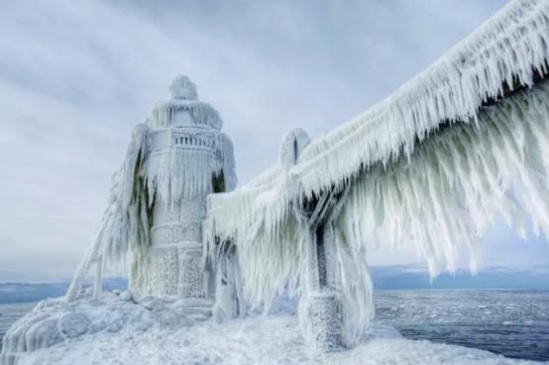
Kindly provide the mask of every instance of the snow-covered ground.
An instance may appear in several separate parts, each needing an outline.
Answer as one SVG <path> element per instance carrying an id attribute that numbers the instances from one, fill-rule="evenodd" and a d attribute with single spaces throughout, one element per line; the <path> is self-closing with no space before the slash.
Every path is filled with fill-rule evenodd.
<path id="1" fill-rule="evenodd" d="M 102 329 L 77 337 L 65 340 L 51 347 L 20 355 L 18 365 L 75 364 L 159 364 L 163 365 L 178 364 L 468 364 L 534 364 L 535 362 L 507 359 L 485 351 L 456 346 L 432 343 L 428 341 L 415 341 L 403 339 L 398 332 L 389 326 L 378 324 L 366 335 L 363 344 L 351 350 L 322 355 L 312 354 L 302 338 L 295 315 L 280 314 L 263 317 L 254 317 L 217 324 L 212 321 L 198 322 L 191 326 L 166 326 L 155 319 L 155 308 L 148 303 L 137 305 L 117 300 L 115 307 L 127 309 L 129 305 L 135 305 L 140 315 L 134 317 L 118 331 Z M 95 307 L 83 301 L 79 308 L 92 316 L 91 322 L 99 321 L 107 314 L 99 303 Z M 150 311 L 150 315 L 142 313 L 144 308 Z M 108 306 L 113 306 L 112 300 L 108 299 Z M 142 318 L 143 325 L 138 325 Z"/>
<path id="2" fill-rule="evenodd" d="M 376 326 L 374 338 L 366 340 L 364 344 L 352 350 L 320 356 L 316 356 L 308 352 L 308 348 L 303 342 L 295 316 L 281 315 L 264 318 L 257 318 L 234 321 L 219 325 L 210 322 L 178 330 L 156 329 L 140 333 L 126 331 L 121 333 L 94 335 L 59 344 L 51 348 L 31 353 L 21 358 L 20 364 L 57 364 L 81 364 L 160 364 L 164 365 L 179 364 L 433 364 L 535 364 L 532 362 L 506 359 L 484 351 L 455 346 L 436 344 L 426 341 L 414 341 L 402 339 L 391 327 Z"/>

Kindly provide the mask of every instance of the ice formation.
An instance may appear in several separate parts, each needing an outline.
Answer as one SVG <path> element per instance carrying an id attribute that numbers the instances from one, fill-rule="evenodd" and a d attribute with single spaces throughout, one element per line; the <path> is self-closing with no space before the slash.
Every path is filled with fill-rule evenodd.
<path id="1" fill-rule="evenodd" d="M 99 299 L 92 299 L 91 294 L 88 290 L 74 301 L 68 302 L 62 298 L 50 299 L 41 302 L 33 309 L 13 325 L 4 336 L 3 349 L 0 359 L 0 364 L 7 365 L 18 364 L 22 354 L 26 352 L 31 352 L 56 345 L 62 342 L 77 339 L 81 340 L 83 336 L 107 336 L 119 333 L 139 333 L 156 328 L 171 330 L 186 328 L 209 319 L 211 315 L 211 307 L 204 306 L 199 302 L 193 299 L 162 298 L 158 297 L 134 295 L 127 291 L 105 294 Z"/>
<path id="2" fill-rule="evenodd" d="M 352 350 L 320 354 L 313 353 L 303 340 L 299 326 L 292 307 L 276 304 L 272 312 L 279 313 L 265 317 L 251 316 L 219 324 L 212 321 L 204 321 L 193 324 L 188 322 L 187 311 L 182 313 L 176 304 L 150 298 L 137 304 L 123 292 L 117 297 L 105 292 L 100 303 L 82 299 L 70 303 L 54 302 L 47 305 L 49 318 L 58 318 L 78 312 L 85 315 L 89 321 L 74 321 L 82 324 L 73 334 L 89 329 L 83 336 L 64 338 L 53 347 L 40 351 L 19 353 L 17 365 L 36 364 L 44 365 L 131 364 L 317 364 L 434 364 L 498 365 L 509 364 L 542 364 L 537 362 L 506 358 L 484 351 L 458 346 L 450 346 L 424 341 L 405 340 L 391 325 L 402 324 L 402 319 L 413 325 L 444 323 L 448 321 L 469 324 L 468 328 L 477 334 L 487 323 L 500 324 L 512 318 L 523 328 L 530 319 L 534 319 L 534 325 L 543 330 L 549 303 L 549 295 L 541 293 L 522 294 L 503 292 L 493 293 L 469 292 L 464 299 L 461 292 L 420 293 L 416 292 L 387 292 L 376 296 L 376 307 L 385 309 L 368 330 L 362 343 Z M 485 340 L 509 345 L 516 341 L 516 335 L 510 336 L 508 325 L 498 335 Z M 535 347 L 544 344 L 533 339 L 523 347 Z M 401 319 L 391 320 L 395 315 Z M 408 306 L 410 300 L 417 301 Z M 544 353 L 541 346 L 538 353 Z"/>
<path id="3" fill-rule="evenodd" d="M 498 213 L 522 233 L 527 213 L 531 214 L 536 232 L 549 233 L 549 162 L 549 86 L 541 80 L 547 72 L 549 29 L 549 1 L 517 0 L 509 4 L 471 35 L 389 97 L 344 125 L 304 146 L 292 162 L 292 144 L 281 151 L 281 162 L 235 192 L 208 197 L 207 239 L 233 240 L 239 251 L 246 299 L 257 305 L 268 305 L 279 292 L 288 287 L 302 295 L 304 333 L 322 343 L 322 326 L 341 321 L 340 339 L 343 345 L 354 346 L 372 319 L 371 285 L 364 254 L 371 245 L 397 245 L 405 242 L 414 244 L 418 252 L 428 263 L 431 275 L 436 275 L 443 269 L 454 270 L 459 252 L 469 252 L 474 271 L 483 232 Z M 333 286 L 315 275 L 331 276 Z M 294 133 L 285 139 L 299 142 Z M 339 295 L 341 304 L 330 304 Z M 516 191 L 526 192 L 519 197 L 513 196 Z M 323 323 L 313 323 L 324 316 Z"/>
<path id="4" fill-rule="evenodd" d="M 209 104 L 198 101 L 195 85 L 186 77 L 180 77 L 171 85 L 172 99 L 157 106 L 145 123 L 136 126 L 123 166 L 114 176 L 109 203 L 98 232 L 88 252 L 79 267 L 67 296 L 68 301 L 76 299 L 80 291 L 81 283 L 93 262 L 97 268 L 95 291 L 98 298 L 100 292 L 102 268 L 106 265 L 126 263 L 132 292 L 200 298 L 208 296 L 208 289 L 203 276 L 202 221 L 205 215 L 205 203 L 206 195 L 215 191 L 231 191 L 236 185 L 232 143 L 220 130 L 223 122 L 217 112 Z"/>
<path id="5" fill-rule="evenodd" d="M 22 356 L 17 365 L 66 365 L 177 364 L 256 365 L 304 364 L 311 365 L 376 365 L 383 364 L 460 365 L 541 365 L 542 363 L 507 358 L 485 351 L 457 346 L 438 344 L 427 341 L 413 341 L 404 339 L 392 327 L 375 324 L 367 333 L 368 341 L 351 350 L 317 355 L 311 354 L 309 348 L 303 343 L 295 316 L 284 315 L 231 321 L 221 324 L 206 322 L 195 326 L 163 331 L 154 327 L 138 335 L 134 332 L 124 330 L 110 334 L 101 333 L 91 334 L 78 340 L 60 343 L 46 351 L 31 352 Z"/>
<path id="6" fill-rule="evenodd" d="M 211 311 L 218 322 L 243 314 L 247 303 L 267 311 L 274 299 L 285 290 L 300 297 L 299 319 L 304 337 L 317 349 L 328 350 L 341 346 L 351 347 L 361 343 L 373 317 L 372 284 L 366 260 L 367 249 L 377 245 L 414 244 L 434 276 L 444 269 L 453 270 L 460 252 L 468 253 L 474 271 L 483 232 L 499 213 L 521 233 L 529 213 L 536 232 L 549 233 L 549 83 L 542 80 L 548 72 L 549 0 L 514 0 L 446 55 L 384 100 L 325 136 L 311 140 L 303 130 L 294 130 L 283 140 L 279 163 L 232 193 L 235 183 L 232 143 L 220 130 L 222 121 L 213 107 L 198 101 L 195 85 L 183 76 L 172 84 L 172 100 L 155 108 L 146 123 L 135 128 L 124 164 L 114 177 L 110 200 L 99 231 L 76 274 L 67 296 L 69 303 L 78 299 L 82 280 L 93 264 L 96 268 L 94 298 L 100 300 L 103 267 L 122 263 L 127 265 L 131 294 L 150 294 L 163 298 L 190 298 L 198 303 L 215 292 L 216 302 Z"/>

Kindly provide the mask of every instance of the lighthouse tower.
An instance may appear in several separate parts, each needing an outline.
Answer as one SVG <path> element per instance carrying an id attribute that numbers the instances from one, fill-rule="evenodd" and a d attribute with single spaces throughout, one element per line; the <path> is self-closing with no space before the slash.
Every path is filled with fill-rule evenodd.
<path id="1" fill-rule="evenodd" d="M 156 106 L 147 121 L 149 127 L 148 140 L 148 153 L 144 166 L 148 177 L 150 208 L 150 243 L 148 255 L 148 270 L 144 270 L 144 288 L 151 294 L 161 296 L 176 296 L 180 298 L 201 298 L 206 296 L 207 287 L 202 268 L 203 257 L 202 224 L 206 214 L 206 196 L 211 193 L 233 190 L 236 184 L 232 143 L 226 135 L 221 132 L 222 120 L 216 110 L 209 104 L 199 101 L 195 84 L 183 75 L 175 79 L 170 88 L 171 100 Z"/>

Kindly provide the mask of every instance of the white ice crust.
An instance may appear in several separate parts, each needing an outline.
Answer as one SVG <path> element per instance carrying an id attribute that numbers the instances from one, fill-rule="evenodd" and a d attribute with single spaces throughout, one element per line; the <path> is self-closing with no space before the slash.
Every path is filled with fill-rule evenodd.
<path id="1" fill-rule="evenodd" d="M 156 324 L 147 324 L 148 329 L 138 331 L 128 328 L 113 332 L 106 331 L 88 334 L 78 338 L 66 340 L 46 350 L 20 354 L 18 365 L 83 365 L 100 364 L 104 365 L 127 364 L 157 365 L 164 364 L 201 364 L 238 365 L 311 364 L 376 365 L 380 364 L 465 365 L 502 365 L 519 364 L 524 365 L 539 364 L 535 362 L 509 359 L 484 351 L 456 346 L 432 343 L 428 341 L 413 341 L 403 339 L 396 330 L 391 327 L 374 324 L 366 334 L 363 342 L 353 350 L 322 354 L 312 353 L 307 345 L 303 342 L 296 317 L 288 315 L 278 315 L 265 318 L 255 317 L 218 324 L 211 321 L 200 323 L 190 327 L 169 328 Z M 136 321 L 135 326 L 146 321 Z"/>
<path id="2" fill-rule="evenodd" d="M 108 337 L 121 332 L 138 336 L 151 329 L 160 328 L 166 331 L 190 327 L 211 318 L 211 303 L 207 300 L 194 300 L 188 299 L 170 300 L 149 296 L 140 296 L 127 292 L 106 293 L 97 299 L 92 299 L 92 293 L 88 290 L 75 301 L 68 302 L 61 298 L 42 301 L 32 310 L 14 324 L 4 336 L 2 353 L 0 355 L 0 364 L 5 365 L 17 364 L 17 360 L 26 353 L 48 348 L 64 342 L 78 341 L 82 338 L 93 338 Z"/>

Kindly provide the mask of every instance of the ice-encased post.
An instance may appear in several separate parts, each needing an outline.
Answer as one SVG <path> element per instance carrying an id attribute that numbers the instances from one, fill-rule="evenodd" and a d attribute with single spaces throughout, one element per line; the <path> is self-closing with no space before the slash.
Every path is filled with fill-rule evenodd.
<path id="1" fill-rule="evenodd" d="M 302 314 L 310 317 L 304 321 L 309 328 L 304 329 L 316 349 L 323 351 L 332 351 L 342 347 L 342 297 L 339 280 L 337 255 L 334 239 L 334 230 L 332 222 L 334 210 L 338 200 L 338 194 L 325 193 L 317 200 L 306 202 L 302 208 L 301 214 L 304 222 L 302 229 L 307 231 L 308 242 L 306 242 L 306 263 L 305 277 L 306 297 L 302 298 L 306 307 Z"/>
<path id="2" fill-rule="evenodd" d="M 333 189 L 303 200 L 296 211 L 297 217 L 301 224 L 301 235 L 306 238 L 305 246 L 306 254 L 306 259 L 302 285 L 302 294 L 300 306 L 305 310 L 300 310 L 300 322 L 307 328 L 303 328 L 305 337 L 314 342 L 313 346 L 322 351 L 332 351 L 342 346 L 342 297 L 338 272 L 339 266 L 334 239 L 333 219 L 337 216 L 338 205 L 346 195 L 345 189 Z M 301 129 L 296 129 L 286 135 L 282 144 L 281 153 L 281 165 L 288 171 L 297 163 L 302 152 L 310 142 L 308 135 Z"/>
<path id="3" fill-rule="evenodd" d="M 243 299 L 241 273 L 238 258 L 237 247 L 230 241 L 219 243 L 217 256 L 218 255 L 215 279 L 215 297 L 216 301 L 213 310 L 214 319 L 219 323 L 223 322 L 227 320 L 243 316 L 245 311 Z"/>

